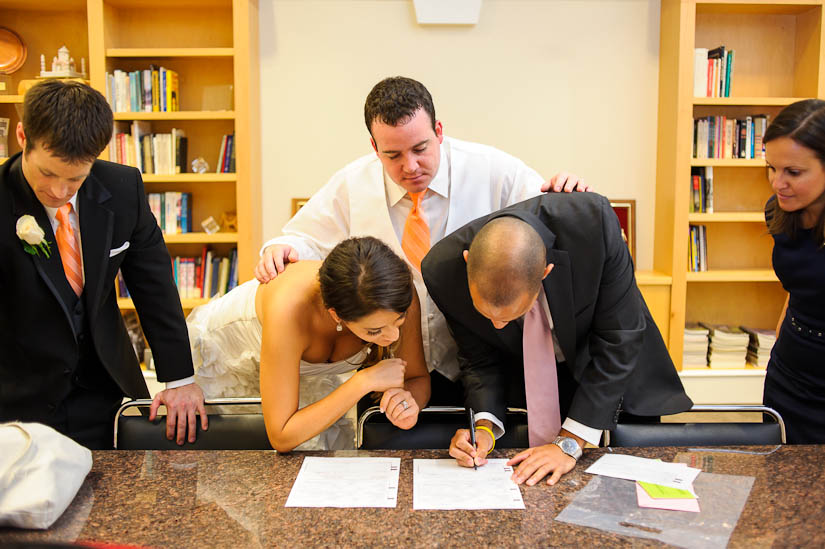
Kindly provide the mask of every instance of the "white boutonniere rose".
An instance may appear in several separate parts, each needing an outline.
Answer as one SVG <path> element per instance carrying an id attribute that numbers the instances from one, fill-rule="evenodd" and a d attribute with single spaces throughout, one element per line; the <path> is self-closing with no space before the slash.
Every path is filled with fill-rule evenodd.
<path id="1" fill-rule="evenodd" d="M 38 255 L 39 251 L 42 251 L 46 258 L 50 257 L 50 243 L 44 239 L 45 233 L 32 215 L 23 215 L 18 220 L 16 224 L 16 233 L 23 243 L 24 250 L 28 253 L 34 255 Z"/>

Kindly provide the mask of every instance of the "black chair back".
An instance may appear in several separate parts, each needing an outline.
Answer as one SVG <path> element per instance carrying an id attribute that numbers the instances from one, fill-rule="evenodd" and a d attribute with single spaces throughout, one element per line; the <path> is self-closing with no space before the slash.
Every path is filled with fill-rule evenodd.
<path id="1" fill-rule="evenodd" d="M 197 440 L 193 443 L 186 442 L 182 447 L 173 440 L 167 440 L 165 416 L 158 416 L 155 421 L 150 422 L 145 416 L 152 400 L 135 400 L 125 403 L 119 410 L 115 419 L 115 435 L 114 445 L 116 449 L 135 450 L 272 450 L 266 432 L 263 416 L 260 412 L 254 413 L 247 412 L 248 407 L 260 406 L 260 398 L 232 398 L 206 401 L 209 420 L 208 430 L 202 431 L 197 420 Z M 123 412 L 131 408 L 138 408 L 142 415 L 124 415 Z M 210 407 L 220 405 L 220 412 L 212 413 Z M 240 413 L 230 413 L 234 407 Z"/>
<path id="2" fill-rule="evenodd" d="M 356 445 L 360 449 L 449 449 L 450 442 L 457 429 L 469 427 L 465 408 L 441 406 L 424 408 L 420 412 L 417 424 L 409 430 L 403 430 L 392 425 L 380 411 L 379 406 L 373 406 L 364 411 L 359 418 Z M 524 448 L 529 447 L 526 417 L 526 410 L 511 408 L 507 410 L 505 435 L 496 441 L 496 448 Z"/>
<path id="3" fill-rule="evenodd" d="M 701 446 L 775 445 L 785 443 L 785 426 L 780 414 L 771 408 L 762 406 L 696 405 L 689 412 L 741 413 L 746 412 L 760 412 L 767 421 L 759 423 L 755 422 L 671 423 L 639 424 L 619 424 L 613 429 L 605 432 L 605 446 L 620 447 Z"/>

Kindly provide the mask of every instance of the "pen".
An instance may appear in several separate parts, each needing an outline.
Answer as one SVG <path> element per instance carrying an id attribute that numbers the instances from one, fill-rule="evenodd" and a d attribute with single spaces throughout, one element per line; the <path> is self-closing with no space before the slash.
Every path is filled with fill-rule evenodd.
<path id="1" fill-rule="evenodd" d="M 474 449 L 476 448 L 476 440 L 474 424 L 474 414 L 472 408 L 468 408 L 469 423 L 470 427 L 470 431 L 471 443 Z M 473 458 L 473 466 L 474 470 L 478 470 L 475 462 L 475 458 Z"/>

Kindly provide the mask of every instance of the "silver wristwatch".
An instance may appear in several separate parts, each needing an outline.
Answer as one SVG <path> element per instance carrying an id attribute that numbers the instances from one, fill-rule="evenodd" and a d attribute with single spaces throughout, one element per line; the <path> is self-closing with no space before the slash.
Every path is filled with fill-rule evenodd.
<path id="1" fill-rule="evenodd" d="M 558 436 L 552 443 L 556 445 L 566 454 L 572 457 L 577 461 L 582 456 L 582 450 L 577 441 L 573 438 L 562 436 Z"/>

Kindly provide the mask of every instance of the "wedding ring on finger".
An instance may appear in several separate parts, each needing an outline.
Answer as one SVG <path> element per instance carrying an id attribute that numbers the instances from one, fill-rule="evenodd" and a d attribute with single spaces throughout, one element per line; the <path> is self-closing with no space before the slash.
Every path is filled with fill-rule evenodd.
<path id="1" fill-rule="evenodd" d="M 405 411 L 409 408 L 410 405 L 409 404 L 406 400 L 402 400 L 401 403 Z"/>

